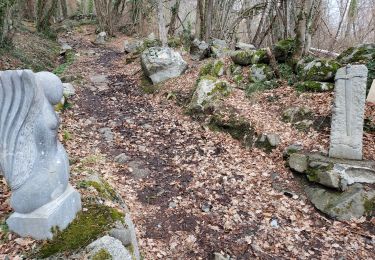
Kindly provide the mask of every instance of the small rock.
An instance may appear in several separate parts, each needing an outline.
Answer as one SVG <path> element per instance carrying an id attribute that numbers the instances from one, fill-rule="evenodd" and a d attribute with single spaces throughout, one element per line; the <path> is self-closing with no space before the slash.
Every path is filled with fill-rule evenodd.
<path id="1" fill-rule="evenodd" d="M 235 48 L 237 50 L 256 50 L 256 47 L 254 45 L 246 43 L 241 42 L 237 42 Z"/>
<path id="2" fill-rule="evenodd" d="M 280 144 L 281 140 L 279 136 L 280 135 L 274 134 L 267 134 L 267 139 L 269 143 L 272 147 L 276 147 Z"/>
<path id="3" fill-rule="evenodd" d="M 114 137 L 113 133 L 111 129 L 107 127 L 99 129 L 99 133 L 101 133 L 106 142 L 111 143 L 113 142 L 114 138 Z"/>
<path id="4" fill-rule="evenodd" d="M 144 43 L 143 41 L 135 39 L 131 40 L 125 40 L 124 45 L 124 49 L 125 53 L 137 53 L 143 45 Z"/>
<path id="5" fill-rule="evenodd" d="M 129 252 L 119 240 L 107 235 L 107 236 L 102 237 L 88 245 L 87 248 L 88 251 L 91 259 L 100 251 L 103 249 L 108 252 L 111 256 L 113 260 L 132 260 L 132 256 Z"/>
<path id="6" fill-rule="evenodd" d="M 66 52 L 68 50 L 72 50 L 72 47 L 68 44 L 64 42 L 64 44 L 63 42 L 61 47 L 62 51 Z"/>
<path id="7" fill-rule="evenodd" d="M 308 158 L 306 155 L 297 153 L 291 153 L 288 162 L 290 168 L 295 171 L 300 173 L 304 173 L 307 170 L 308 166 Z"/>
<path id="8" fill-rule="evenodd" d="M 107 35 L 106 32 L 101 32 L 97 35 L 95 43 L 98 44 L 105 44 L 107 39 Z"/>
<path id="9" fill-rule="evenodd" d="M 192 57 L 192 59 L 197 60 L 202 60 L 208 57 L 209 53 L 209 46 L 206 42 L 202 41 L 199 41 L 198 39 L 195 39 L 192 43 L 190 50 L 190 53 Z"/>
<path id="10" fill-rule="evenodd" d="M 230 260 L 230 256 L 225 256 L 220 253 L 216 252 L 214 254 L 214 260 Z"/>
<path id="11" fill-rule="evenodd" d="M 208 213 L 211 211 L 212 207 L 212 205 L 206 204 L 206 203 L 202 205 L 201 208 L 203 212 Z"/>
<path id="12" fill-rule="evenodd" d="M 112 237 L 117 239 L 122 242 L 123 245 L 126 246 L 130 244 L 131 244 L 131 235 L 129 230 L 124 227 L 122 228 L 114 228 L 109 231 L 109 235 Z"/>
<path id="13" fill-rule="evenodd" d="M 284 151 L 284 156 L 288 156 L 294 153 L 295 153 L 299 152 L 303 150 L 303 145 L 299 144 L 293 144 L 286 147 L 286 149 Z"/>
<path id="14" fill-rule="evenodd" d="M 131 172 L 134 177 L 134 178 L 139 179 L 145 178 L 151 174 L 151 171 L 147 168 L 145 167 L 143 162 L 139 161 L 132 161 L 128 163 L 129 167 L 131 168 Z"/>
<path id="15" fill-rule="evenodd" d="M 271 227 L 276 228 L 278 228 L 279 227 L 278 222 L 278 220 L 276 219 L 272 219 L 270 223 L 271 225 Z"/>
<path id="16" fill-rule="evenodd" d="M 177 207 L 177 203 L 173 201 L 172 200 L 169 204 L 169 208 L 176 208 Z"/>
<path id="17" fill-rule="evenodd" d="M 63 93 L 64 97 L 68 98 L 75 95 L 75 90 L 74 86 L 70 83 L 63 83 Z"/>
<path id="18" fill-rule="evenodd" d="M 122 164 L 127 163 L 130 159 L 131 158 L 124 153 L 120 153 L 122 154 L 117 155 L 114 160 L 115 160 L 115 162 Z"/>

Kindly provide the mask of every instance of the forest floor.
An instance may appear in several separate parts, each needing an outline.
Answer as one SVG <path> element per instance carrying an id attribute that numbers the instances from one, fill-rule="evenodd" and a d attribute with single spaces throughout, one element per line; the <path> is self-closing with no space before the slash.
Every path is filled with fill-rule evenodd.
<path id="1" fill-rule="evenodd" d="M 285 165 L 282 152 L 290 144 L 301 143 L 307 151 L 328 151 L 329 129 L 324 124 L 308 132 L 301 132 L 280 120 L 282 111 L 293 105 L 304 105 L 310 108 L 323 119 L 329 117 L 333 93 L 298 93 L 292 88 L 285 85 L 276 89 L 255 94 L 249 99 L 242 90 L 236 89 L 226 101 L 227 105 L 235 109 L 236 113 L 248 119 L 258 133 L 275 133 L 281 136 L 281 144 L 269 154 L 258 148 L 247 149 L 227 134 L 212 131 L 187 115 L 175 99 L 167 99 L 168 94 L 176 92 L 178 97 L 188 97 L 193 89 L 202 62 L 194 62 L 186 55 L 190 68 L 183 76 L 168 81 L 151 94 L 145 93 L 139 59 L 126 65 L 126 55 L 122 53 L 123 42 L 126 37 L 117 37 L 105 46 L 98 46 L 91 43 L 95 35 L 93 26 L 85 26 L 71 34 L 60 36 L 76 51 L 76 59 L 63 75 L 75 78 L 76 94 L 70 101 L 71 108 L 62 113 L 61 139 L 71 159 L 71 182 L 83 193 L 87 191 L 77 185 L 79 181 L 95 172 L 109 182 L 122 197 L 128 206 L 137 229 L 141 252 L 145 259 L 211 259 L 216 251 L 238 259 L 260 258 L 265 259 L 339 259 L 374 259 L 375 219 L 364 217 L 356 221 L 344 222 L 332 220 L 318 212 L 306 199 L 299 179 Z M 21 239 L 11 233 L 0 248 L 0 253 L 15 257 L 36 244 L 32 240 Z M 364 133 L 364 158 L 375 160 L 375 134 Z M 4 181 L 0 185 L 5 192 L 0 195 L 1 211 L 10 213 L 7 201 L 8 195 Z M 121 152 L 128 156 L 128 163 L 116 163 L 114 159 Z M 103 137 L 101 128 L 110 128 L 113 137 Z M 106 76 L 106 81 L 99 84 L 91 82 L 100 75 Z M 374 116 L 374 111 L 367 107 L 367 114 Z"/>

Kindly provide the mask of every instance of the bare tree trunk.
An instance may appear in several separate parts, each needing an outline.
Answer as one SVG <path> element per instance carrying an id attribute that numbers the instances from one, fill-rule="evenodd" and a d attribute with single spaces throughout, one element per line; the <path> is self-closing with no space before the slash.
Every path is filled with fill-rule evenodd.
<path id="1" fill-rule="evenodd" d="M 36 25 L 37 31 L 42 32 L 44 32 L 48 30 L 50 26 L 50 21 L 56 10 L 58 4 L 58 0 L 50 0 L 52 1 L 44 0 L 37 0 L 36 15 Z"/>
<path id="2" fill-rule="evenodd" d="M 16 24 L 16 20 L 19 18 L 17 14 L 18 1 L 10 1 L 6 0 L 2 2 L 3 5 L 1 10 L 0 8 L 0 47 L 9 45 L 12 39 L 15 25 Z"/>
<path id="3" fill-rule="evenodd" d="M 67 5 L 66 0 L 60 0 L 62 15 L 65 20 L 68 16 Z"/>
<path id="4" fill-rule="evenodd" d="M 162 0 L 158 0 L 157 2 L 158 18 L 159 36 L 160 41 L 162 42 L 162 46 L 164 47 L 167 46 L 167 41 L 168 43 L 166 28 L 165 24 L 165 20 L 163 12 L 163 4 Z"/>
<path id="5" fill-rule="evenodd" d="M 204 16 L 205 21 L 204 26 L 205 24 L 204 31 L 204 39 L 207 43 L 208 42 L 212 34 L 212 23 L 213 5 L 213 0 L 205 0 L 205 5 Z"/>
<path id="6" fill-rule="evenodd" d="M 340 34 L 343 23 L 344 20 L 348 9 L 349 8 L 350 0 L 348 0 L 345 6 L 345 9 L 343 13 L 339 22 L 339 24 L 338 28 L 336 32 L 336 34 L 331 44 L 330 49 L 331 50 L 333 50 L 333 48 L 337 41 L 339 34 Z"/>
<path id="7" fill-rule="evenodd" d="M 266 7 L 264 9 L 262 13 L 262 15 L 256 32 L 252 41 L 254 43 L 252 44 L 257 44 L 259 36 L 260 36 L 262 28 L 263 28 L 265 22 L 266 14 L 268 11 L 270 7 L 270 2 L 267 1 Z"/>
<path id="8" fill-rule="evenodd" d="M 176 0 L 175 5 L 172 7 L 171 12 L 171 19 L 169 24 L 168 35 L 174 35 L 176 30 L 176 27 L 177 17 L 179 13 L 180 4 L 181 0 Z"/>

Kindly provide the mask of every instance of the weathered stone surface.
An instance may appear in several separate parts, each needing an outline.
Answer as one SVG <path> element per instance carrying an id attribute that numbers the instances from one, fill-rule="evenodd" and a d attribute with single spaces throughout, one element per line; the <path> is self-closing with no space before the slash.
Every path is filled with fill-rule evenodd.
<path id="1" fill-rule="evenodd" d="M 305 107 L 290 107 L 283 111 L 282 115 L 282 119 L 284 122 L 288 122 L 294 124 L 300 121 L 307 120 L 311 119 L 313 117 L 313 113 L 309 108 Z"/>
<path id="2" fill-rule="evenodd" d="M 296 43 L 294 39 L 285 39 L 276 43 L 273 48 L 273 52 L 277 61 L 281 62 L 285 62 L 290 58 L 291 58 L 294 52 L 296 47 Z"/>
<path id="3" fill-rule="evenodd" d="M 6 180 L 12 191 L 10 203 L 16 214 L 29 214 L 50 203 L 56 208 L 56 212 L 61 212 L 59 208 L 67 204 L 57 201 L 55 205 L 53 201 L 57 199 L 68 190 L 69 166 L 67 154 L 57 138 L 57 130 L 60 123 L 53 107 L 60 102 L 63 96 L 63 86 L 61 80 L 53 74 L 48 72 L 34 73 L 28 70 L 8 71 L 0 72 L 0 102 L 1 106 L 0 115 L 0 165 Z M 22 230 L 33 230 L 31 218 L 30 221 L 26 220 Z M 67 216 L 68 222 L 72 221 L 75 211 L 73 216 Z M 60 215 L 52 218 L 60 220 Z M 13 225 L 12 228 L 19 228 Z M 40 235 L 35 233 L 35 237 Z"/>
<path id="4" fill-rule="evenodd" d="M 306 186 L 305 189 L 307 196 L 317 209 L 323 212 L 333 218 L 340 220 L 349 220 L 355 218 L 359 218 L 366 214 L 370 214 L 369 209 L 369 204 L 374 202 L 372 202 L 375 197 L 375 191 L 365 191 L 361 184 L 356 184 L 352 186 L 345 192 L 338 192 L 325 189 L 320 187 L 316 187 Z"/>
<path id="5" fill-rule="evenodd" d="M 272 79 L 274 75 L 272 70 L 269 65 L 263 64 L 253 64 L 250 69 L 249 78 L 250 81 L 253 82 L 261 82 L 266 81 Z"/>
<path id="6" fill-rule="evenodd" d="M 263 134 L 258 138 L 256 142 L 256 146 L 264 149 L 268 152 L 275 148 L 280 144 L 281 140 L 279 136 L 280 135 L 269 133 L 267 134 Z"/>
<path id="7" fill-rule="evenodd" d="M 126 162 L 130 161 L 131 158 L 124 153 L 120 153 L 122 154 L 117 155 L 114 160 L 116 160 L 114 161 L 121 164 L 128 163 Z"/>
<path id="8" fill-rule="evenodd" d="M 133 177 L 137 179 L 140 179 L 145 178 L 151 174 L 151 171 L 146 167 L 142 161 L 132 161 L 128 163 L 128 164 L 130 168 L 131 169 L 129 169 L 132 174 Z"/>
<path id="9" fill-rule="evenodd" d="M 144 43 L 142 40 L 133 39 L 131 40 L 125 40 L 124 43 L 124 49 L 125 53 L 135 53 L 139 51 L 142 47 Z"/>
<path id="10" fill-rule="evenodd" d="M 8 218 L 7 223 L 10 229 L 11 230 L 21 236 L 30 236 L 36 239 L 51 239 L 53 236 L 51 229 L 57 227 L 61 230 L 65 229 L 74 218 L 76 214 L 81 208 L 81 204 L 80 195 L 70 184 L 66 189 L 64 193 L 55 199 L 30 213 L 23 214 L 15 212 Z M 25 198 L 26 202 L 30 198 Z M 40 189 L 43 187 L 37 187 Z"/>
<path id="11" fill-rule="evenodd" d="M 95 43 L 98 44 L 105 44 L 107 39 L 107 35 L 106 32 L 101 32 L 96 36 L 96 40 Z"/>
<path id="12" fill-rule="evenodd" d="M 183 73 L 188 67 L 187 63 L 184 61 L 179 53 L 170 48 L 164 47 L 153 47 L 144 51 L 141 56 L 141 62 L 142 68 L 146 76 L 150 77 L 153 83 L 156 84 L 171 78 L 177 77 Z"/>
<path id="13" fill-rule="evenodd" d="M 301 81 L 318 81 L 322 82 L 333 81 L 336 71 L 340 68 L 340 64 L 336 61 L 334 60 L 330 60 L 316 59 L 302 66 L 299 67 L 301 67 L 298 71 L 298 76 Z"/>
<path id="14" fill-rule="evenodd" d="M 296 89 L 300 91 L 319 92 L 323 92 L 330 91 L 334 89 L 334 84 L 329 82 L 310 81 L 306 81 L 302 82 L 299 82 L 295 85 Z"/>
<path id="15" fill-rule="evenodd" d="M 230 93 L 232 89 L 228 83 L 224 81 L 218 80 L 217 78 L 210 76 L 203 76 L 200 80 L 196 89 L 194 93 L 190 104 L 190 108 L 194 110 L 198 110 L 203 111 L 210 107 L 215 106 L 217 101 L 226 96 Z"/>
<path id="16" fill-rule="evenodd" d="M 254 50 L 236 50 L 238 51 L 234 51 L 230 52 L 230 56 L 232 60 L 234 63 L 242 66 L 246 66 L 252 64 L 252 59 L 255 52 Z"/>
<path id="17" fill-rule="evenodd" d="M 256 50 L 256 47 L 254 45 L 246 43 L 241 42 L 237 42 L 235 48 L 237 50 Z"/>
<path id="18" fill-rule="evenodd" d="M 121 241 L 110 236 L 104 236 L 93 242 L 86 247 L 89 252 L 90 259 L 92 259 L 95 255 L 96 254 L 103 249 L 107 251 L 111 256 L 113 260 L 132 260 L 132 257 L 128 250 L 122 245 Z"/>
<path id="19" fill-rule="evenodd" d="M 70 83 L 63 83 L 63 93 L 64 97 L 68 98 L 75 95 L 75 90 L 74 86 Z"/>
<path id="20" fill-rule="evenodd" d="M 196 60 L 202 60 L 208 57 L 210 49 L 209 45 L 205 42 L 204 41 L 200 41 L 197 39 L 195 39 L 192 43 L 190 49 L 190 53 L 193 59 Z"/>
<path id="21" fill-rule="evenodd" d="M 374 104 L 375 104 L 375 79 L 372 83 L 372 85 L 370 89 L 369 93 L 367 97 L 367 102 Z"/>
<path id="22" fill-rule="evenodd" d="M 288 163 L 289 167 L 293 170 L 300 173 L 304 173 L 308 168 L 308 158 L 306 155 L 298 153 L 293 153 L 289 155 Z"/>
<path id="23" fill-rule="evenodd" d="M 337 57 L 337 60 L 344 64 L 358 62 L 366 63 L 370 61 L 375 59 L 375 43 L 372 43 L 368 44 L 361 44 L 355 47 L 352 47 L 346 50 L 340 54 L 341 55 Z"/>
<path id="24" fill-rule="evenodd" d="M 210 44 L 210 50 L 212 57 L 217 58 L 221 58 L 227 55 L 229 51 L 229 48 L 225 40 L 217 39 L 213 39 Z"/>
<path id="25" fill-rule="evenodd" d="M 361 160 L 362 158 L 362 145 L 364 117 L 365 97 L 366 93 L 367 69 L 364 65 L 349 65 L 338 70 L 336 75 L 335 94 L 331 130 L 331 138 L 329 155 L 332 157 Z"/>

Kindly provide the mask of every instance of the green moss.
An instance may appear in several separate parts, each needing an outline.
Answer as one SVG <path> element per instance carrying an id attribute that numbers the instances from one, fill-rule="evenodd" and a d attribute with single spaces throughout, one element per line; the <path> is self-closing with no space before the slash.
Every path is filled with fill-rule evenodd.
<path id="1" fill-rule="evenodd" d="M 319 169 L 317 169 L 309 167 L 306 171 L 307 176 L 308 180 L 312 182 L 317 182 L 318 184 L 319 180 L 319 176 L 318 178 L 319 174 L 318 176 Z"/>
<path id="2" fill-rule="evenodd" d="M 92 258 L 92 260 L 111 260 L 112 258 L 111 254 L 109 254 L 109 253 L 106 249 L 102 249 L 98 251 Z"/>
<path id="3" fill-rule="evenodd" d="M 255 82 L 268 81 L 274 78 L 274 74 L 270 66 L 266 64 L 253 64 L 250 69 L 249 77 L 249 81 L 251 82 Z"/>
<path id="4" fill-rule="evenodd" d="M 61 103 L 61 102 L 56 105 L 55 106 L 55 111 L 58 112 L 63 112 L 71 108 L 72 108 L 72 104 L 69 102 L 68 101 L 66 98 L 64 103 Z"/>
<path id="5" fill-rule="evenodd" d="M 152 81 L 147 77 L 146 76 L 142 76 L 141 81 L 141 89 L 143 93 L 148 94 L 153 94 L 157 92 L 159 88 L 158 85 L 153 85 Z"/>
<path id="6" fill-rule="evenodd" d="M 289 38 L 280 41 L 274 45 L 273 50 L 275 57 L 278 61 L 284 62 L 291 58 L 296 48 L 296 43 L 295 39 Z"/>
<path id="7" fill-rule="evenodd" d="M 73 251 L 86 246 L 91 242 L 104 234 L 104 232 L 112 227 L 115 222 L 123 220 L 124 214 L 113 208 L 102 205 L 85 205 L 86 211 L 79 212 L 71 224 L 63 231 L 57 231 L 53 239 L 45 243 L 40 250 L 37 257 L 45 258 L 60 252 L 69 253 Z"/>
<path id="8" fill-rule="evenodd" d="M 225 65 L 223 61 L 219 60 L 218 60 L 216 61 L 215 61 L 213 65 L 212 72 L 211 74 L 216 77 L 218 77 L 222 75 L 224 71 L 224 67 Z"/>
<path id="9" fill-rule="evenodd" d="M 73 139 L 72 138 L 72 136 L 70 132 L 66 130 L 64 130 L 63 133 L 63 140 L 66 141 Z"/>
<path id="10" fill-rule="evenodd" d="M 345 64 L 350 63 L 364 63 L 364 64 L 370 61 L 375 59 L 375 45 L 373 44 L 363 44 L 356 47 L 353 47 L 349 48 L 340 54 L 337 58 L 338 61 Z"/>
<path id="11" fill-rule="evenodd" d="M 277 88 L 279 85 L 277 81 L 275 80 L 271 80 L 269 81 L 263 81 L 259 82 L 251 83 L 246 86 L 245 91 L 246 95 L 249 97 L 254 93 L 256 92 L 269 90 Z"/>
<path id="12" fill-rule="evenodd" d="M 168 46 L 172 48 L 178 48 L 182 46 L 182 42 L 181 38 L 177 37 L 169 37 L 168 42 Z"/>
<path id="13" fill-rule="evenodd" d="M 231 52 L 231 58 L 234 63 L 242 66 L 246 66 L 252 64 L 252 59 L 255 52 L 254 50 L 237 50 L 239 51 L 235 51 Z"/>
<path id="14" fill-rule="evenodd" d="M 199 73 L 199 77 L 205 76 L 207 75 L 211 75 L 211 72 L 214 66 L 213 62 L 211 61 L 207 63 L 202 66 Z"/>
<path id="15" fill-rule="evenodd" d="M 281 78 L 287 81 L 289 85 L 293 85 L 297 80 L 297 77 L 295 73 L 294 72 L 293 68 L 289 65 L 285 63 L 280 63 L 282 64 L 278 64 L 278 66 Z"/>
<path id="16" fill-rule="evenodd" d="M 100 183 L 93 181 L 86 181 L 87 186 L 91 186 L 95 188 L 98 192 L 101 197 L 106 198 L 112 200 L 117 200 L 118 198 L 117 194 L 116 193 L 113 188 L 109 185 L 109 183 L 103 180 L 102 179 L 102 183 Z"/>
<path id="17" fill-rule="evenodd" d="M 307 91 L 312 92 L 320 92 L 329 91 L 334 89 L 334 84 L 332 83 L 321 82 L 315 81 L 305 81 L 303 82 L 298 82 L 295 86 L 295 88 L 299 91 L 303 92 Z"/>
<path id="18" fill-rule="evenodd" d="M 363 205 L 365 210 L 365 214 L 371 216 L 373 215 L 373 211 L 375 210 L 375 198 L 371 199 L 371 200 L 367 198 L 365 198 Z"/>
<path id="19" fill-rule="evenodd" d="M 252 146 L 254 136 L 255 132 L 250 123 L 243 118 L 238 118 L 233 115 L 229 115 L 228 117 L 218 114 L 212 116 L 209 123 L 209 128 L 214 131 L 218 131 L 227 133 L 231 135 L 235 139 L 241 141 L 244 145 L 249 147 Z"/>
<path id="20" fill-rule="evenodd" d="M 260 50 L 255 51 L 252 56 L 251 61 L 252 64 L 265 63 L 269 63 L 269 59 L 266 50 L 262 49 L 258 49 Z"/>
<path id="21" fill-rule="evenodd" d="M 328 81 L 333 81 L 335 75 L 337 71 L 341 66 L 341 64 L 334 60 L 328 60 L 318 59 L 313 61 L 312 61 L 307 64 L 304 65 L 303 69 L 301 68 L 298 72 L 298 76 L 301 81 L 321 81 L 325 82 Z"/>
<path id="22" fill-rule="evenodd" d="M 57 75 L 57 76 L 61 76 L 66 70 L 74 61 L 75 59 L 75 55 L 73 51 L 69 50 L 68 50 L 65 55 L 66 55 L 65 60 L 65 62 L 57 67 L 57 68 L 53 70 L 53 73 Z"/>

